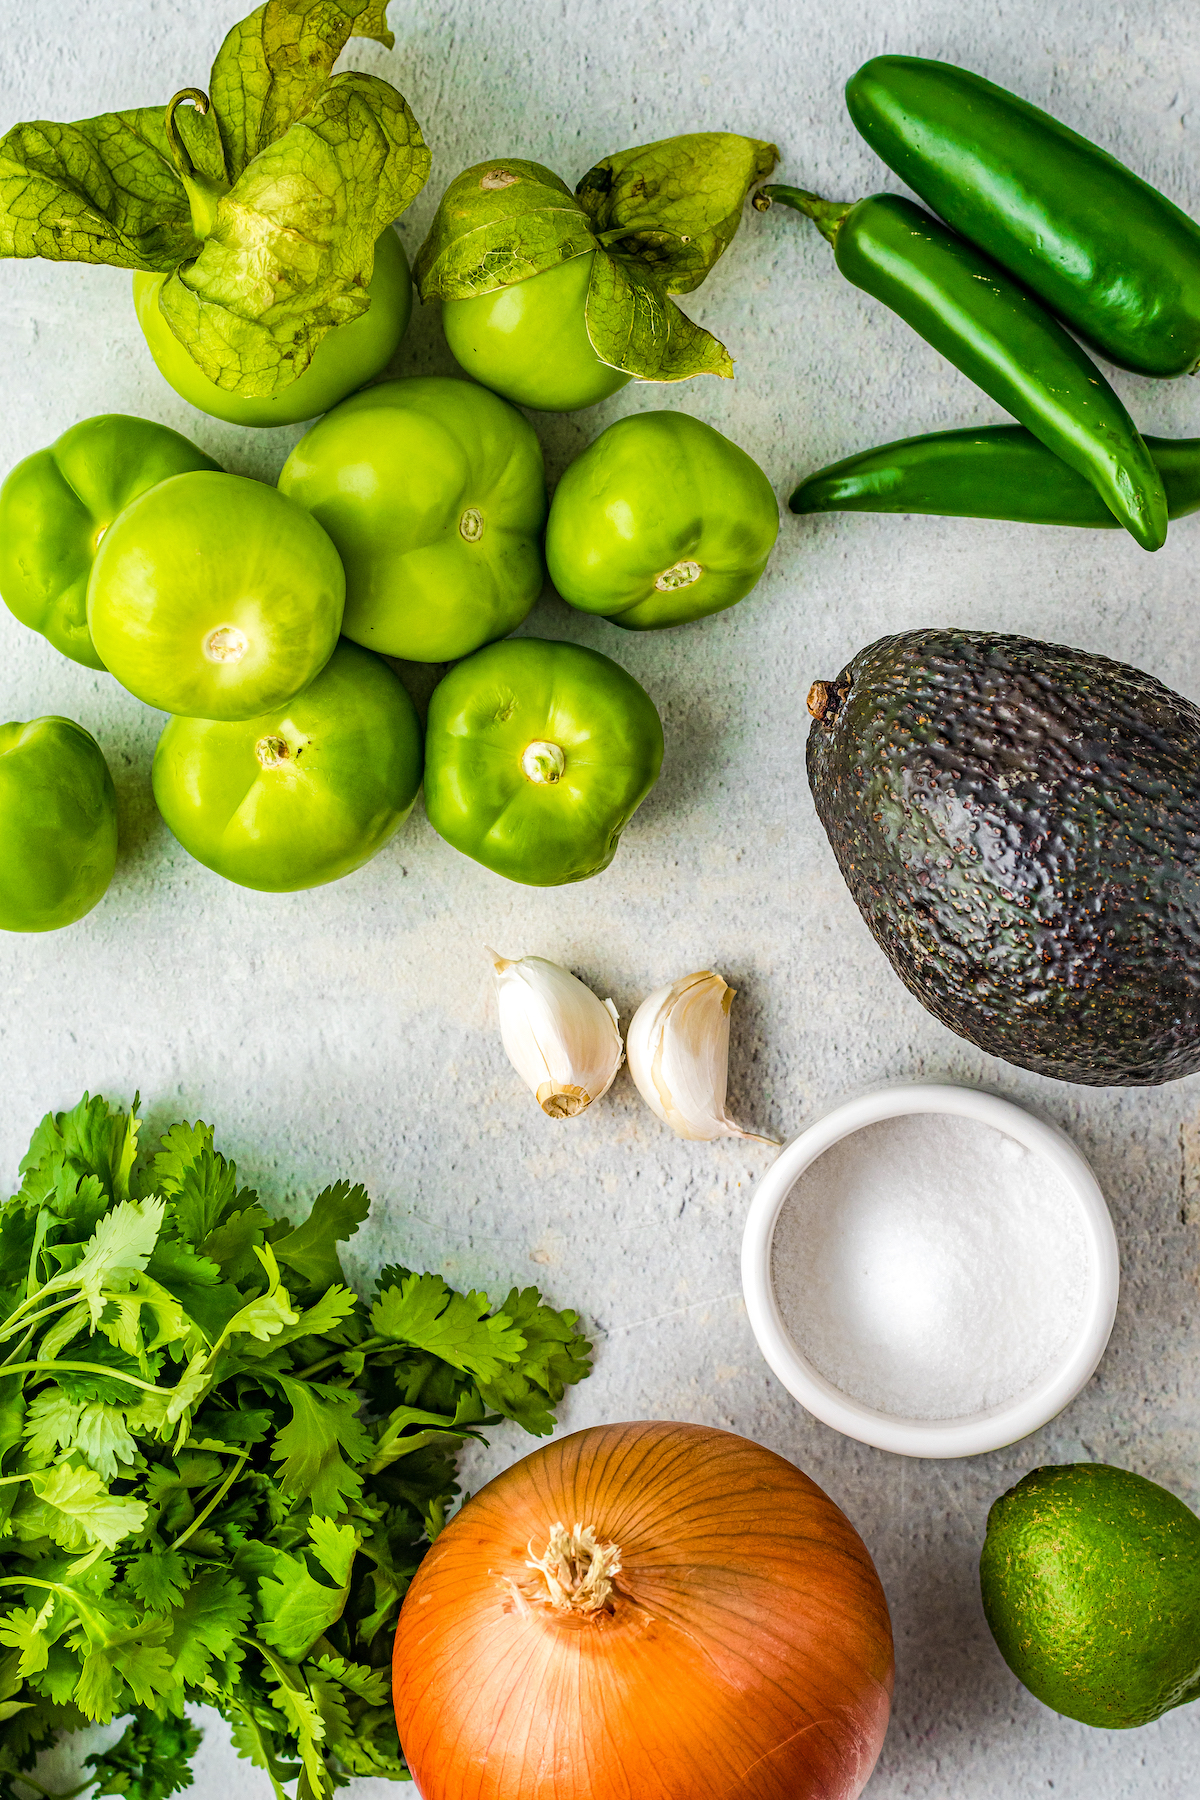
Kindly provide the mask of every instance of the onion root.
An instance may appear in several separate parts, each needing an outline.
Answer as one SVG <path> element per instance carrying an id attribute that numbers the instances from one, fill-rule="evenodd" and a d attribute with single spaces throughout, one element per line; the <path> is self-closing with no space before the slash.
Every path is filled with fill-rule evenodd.
<path id="1" fill-rule="evenodd" d="M 593 1527 L 576 1524 L 570 1533 L 560 1521 L 551 1527 L 548 1546 L 539 1558 L 530 1543 L 528 1566 L 535 1578 L 509 1584 L 518 1605 L 543 1604 L 563 1612 L 590 1615 L 606 1609 L 613 1591 L 614 1579 L 621 1569 L 621 1550 L 616 1544 L 598 1542 Z"/>

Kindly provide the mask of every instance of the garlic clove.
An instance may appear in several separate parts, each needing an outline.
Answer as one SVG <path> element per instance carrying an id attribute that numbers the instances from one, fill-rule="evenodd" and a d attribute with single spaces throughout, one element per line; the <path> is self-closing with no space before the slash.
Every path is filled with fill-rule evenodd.
<path id="1" fill-rule="evenodd" d="M 560 966 L 540 957 L 507 959 L 488 949 L 493 964 L 499 1007 L 501 1036 L 508 1058 L 549 1118 L 573 1118 L 608 1091 L 624 1059 L 617 1012 L 611 999 L 602 1002 L 582 981 Z"/>
<path id="2" fill-rule="evenodd" d="M 755 1138 L 732 1121 L 726 1112 L 730 1011 L 735 992 L 718 973 L 707 970 L 690 974 L 653 992 L 637 1009 L 628 1027 L 626 1049 L 630 1073 L 643 1099 L 663 1122 L 685 1140 L 711 1141 L 724 1136 Z"/>

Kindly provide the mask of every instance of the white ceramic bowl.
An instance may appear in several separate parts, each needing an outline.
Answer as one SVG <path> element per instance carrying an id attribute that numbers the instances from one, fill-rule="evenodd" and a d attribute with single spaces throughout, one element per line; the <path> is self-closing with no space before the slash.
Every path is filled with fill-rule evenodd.
<path id="1" fill-rule="evenodd" d="M 742 1246 L 743 1289 L 752 1329 L 766 1361 L 789 1392 L 819 1419 L 850 1437 L 889 1451 L 917 1457 L 946 1458 L 979 1454 L 1016 1442 L 1054 1418 L 1088 1382 L 1103 1354 L 1114 1322 L 1119 1288 L 1119 1261 L 1116 1237 L 1104 1197 L 1087 1162 L 1065 1134 L 1006 1100 L 963 1086 L 911 1084 L 869 1092 L 836 1108 L 788 1143 L 758 1185 L 748 1215 Z M 944 1422 L 906 1419 L 872 1409 L 838 1389 L 801 1354 L 783 1323 L 771 1277 L 772 1239 L 782 1207 L 798 1178 L 821 1154 L 852 1133 L 883 1120 L 911 1114 L 947 1114 L 975 1121 L 1011 1137 L 1052 1166 L 1076 1201 L 1089 1252 L 1089 1277 L 1077 1335 L 1038 1383 L 1015 1400 L 975 1415 Z"/>

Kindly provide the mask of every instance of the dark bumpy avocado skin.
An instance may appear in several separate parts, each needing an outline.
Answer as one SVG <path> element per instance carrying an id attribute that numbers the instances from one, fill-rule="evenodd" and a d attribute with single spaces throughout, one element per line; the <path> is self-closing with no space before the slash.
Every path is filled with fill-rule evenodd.
<path id="1" fill-rule="evenodd" d="M 816 684 L 806 762 L 817 809 L 855 902 L 902 980 L 936 1017 L 979 1048 L 1045 1075 L 1084 1084 L 1149 1085 L 1179 1078 L 1200 1068 L 1200 710 L 1134 667 L 1018 636 L 922 629 L 883 639 L 860 651 L 832 684 Z"/>
<path id="2" fill-rule="evenodd" d="M 1075 1464 L 1034 1470 L 992 1505 L 980 1567 L 982 1598 L 988 1622 L 1001 1653 L 1017 1678 L 1050 1708 L 1094 1727 L 1138 1727 L 1197 1697 L 1200 1687 L 1200 1520 L 1171 1492 L 1132 1472 L 1101 1464 Z"/>

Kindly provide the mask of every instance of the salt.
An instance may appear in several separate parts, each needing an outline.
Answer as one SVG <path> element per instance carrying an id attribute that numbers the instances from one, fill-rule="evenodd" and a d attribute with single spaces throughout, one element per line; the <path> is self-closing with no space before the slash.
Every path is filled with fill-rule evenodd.
<path id="1" fill-rule="evenodd" d="M 948 1422 L 1010 1403 L 1034 1386 L 1060 1356 L 1078 1329 L 1089 1271 L 1089 1253 L 1079 1209 L 1070 1190 L 1048 1163 L 1002 1132 L 962 1118 L 923 1113 L 884 1121 L 856 1131 L 819 1156 L 793 1185 L 776 1222 L 771 1273 L 784 1324 L 802 1355 L 839 1390 L 878 1411 L 904 1419 Z"/>

